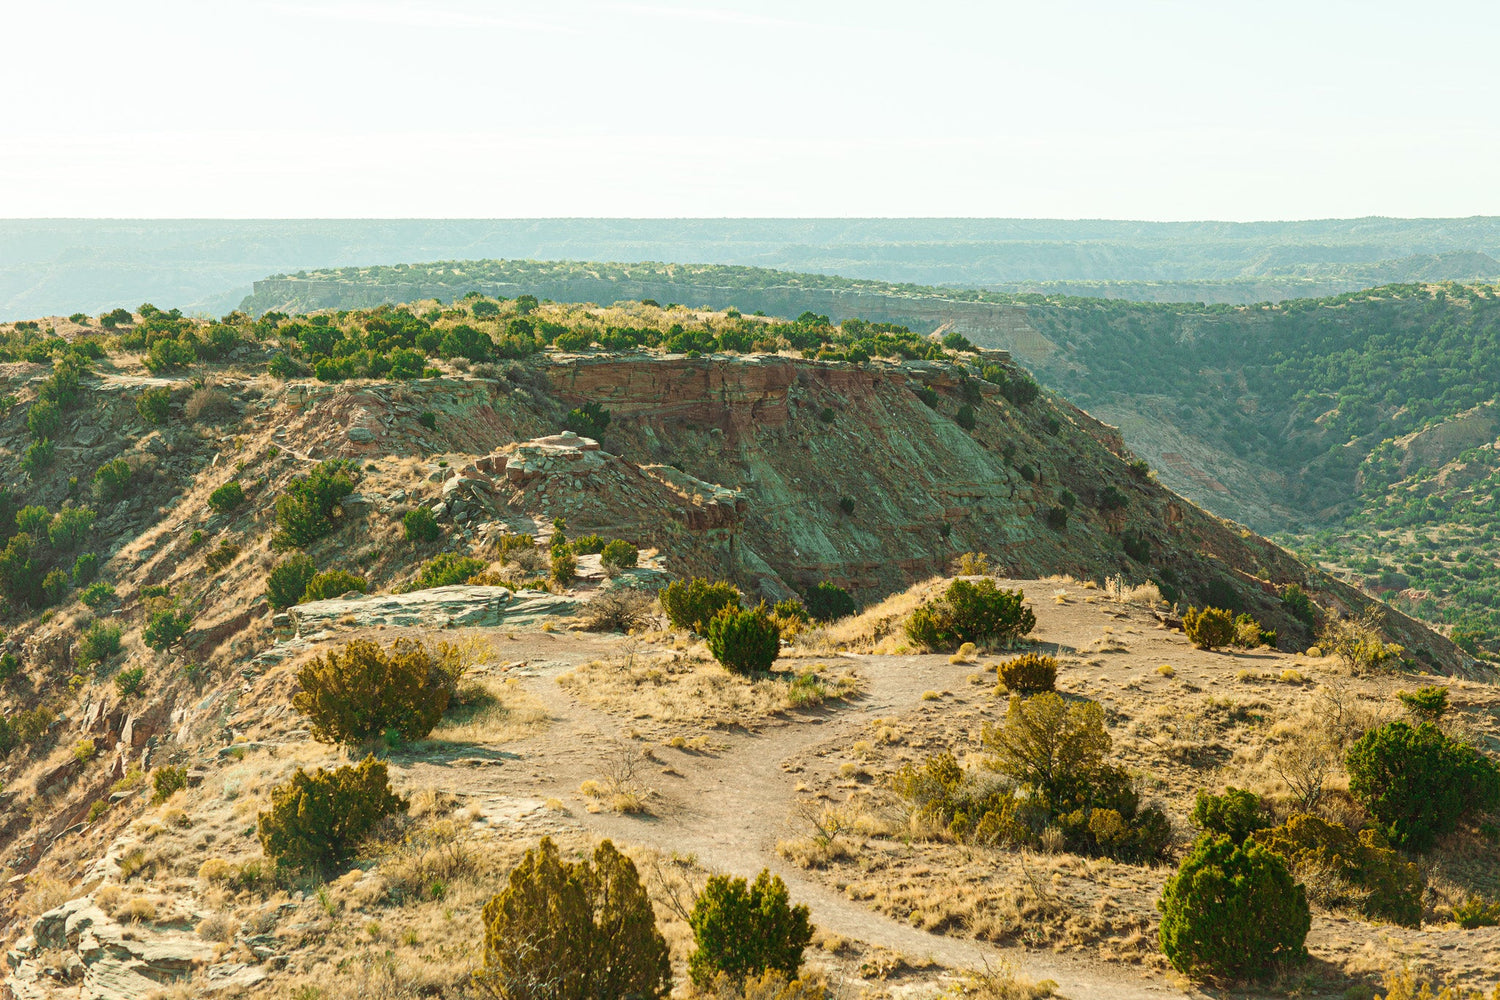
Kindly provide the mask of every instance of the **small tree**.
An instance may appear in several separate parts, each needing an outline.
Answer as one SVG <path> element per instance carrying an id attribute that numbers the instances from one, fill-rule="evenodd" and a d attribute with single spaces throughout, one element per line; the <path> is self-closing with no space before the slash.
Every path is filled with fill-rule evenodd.
<path id="1" fill-rule="evenodd" d="M 299 552 L 282 559 L 271 571 L 267 579 L 267 599 L 273 608 L 281 610 L 301 602 L 308 585 L 316 574 L 316 567 L 311 557 Z"/>
<path id="2" fill-rule="evenodd" d="M 1201 610 L 1191 606 L 1183 617 L 1184 634 L 1200 649 L 1211 650 L 1230 644 L 1234 640 L 1236 633 L 1234 618 L 1231 612 L 1223 609 L 1207 607 Z"/>
<path id="3" fill-rule="evenodd" d="M 1253 833 L 1269 825 L 1261 810 L 1260 799 L 1253 793 L 1230 786 L 1222 796 L 1198 791 L 1190 819 L 1194 826 L 1207 833 L 1228 836 L 1236 843 L 1242 843 Z"/>
<path id="4" fill-rule="evenodd" d="M 1303 886 L 1294 882 L 1283 859 L 1252 841 L 1238 846 L 1230 837 L 1205 834 L 1197 841 L 1175 875 L 1167 881 L 1157 906 L 1162 916 L 1158 939 L 1163 953 L 1176 970 L 1195 979 L 1211 978 L 1234 979 L 1263 972 L 1278 958 L 1301 958 L 1312 918 Z"/>
<path id="5" fill-rule="evenodd" d="M 1009 645 L 1032 630 L 1036 623 L 1034 612 L 1023 603 L 1024 593 L 1019 589 L 1011 590 L 999 588 L 992 579 L 971 580 L 955 579 L 940 597 L 918 607 L 906 623 L 906 632 L 914 642 L 934 650 L 951 650 L 969 641 L 979 645 L 993 642 Z"/>
<path id="6" fill-rule="evenodd" d="M 168 419 L 170 404 L 170 391 L 164 387 L 154 387 L 144 390 L 136 402 L 136 410 L 143 419 L 152 425 L 160 425 L 166 423 Z"/>
<path id="7" fill-rule="evenodd" d="M 366 579 L 344 570 L 329 570 L 314 575 L 309 581 L 301 598 L 301 602 L 324 600 L 337 597 L 350 592 L 364 593 L 368 585 Z"/>
<path id="8" fill-rule="evenodd" d="M 474 975 L 478 983 L 507 1000 L 662 1000 L 671 988 L 671 968 L 666 942 L 657 928 L 651 904 L 632 862 L 605 840 L 596 849 L 591 861 L 564 862 L 550 838 L 544 838 L 511 872 L 506 887 L 483 908 L 484 939 L 483 968 Z"/>
<path id="9" fill-rule="evenodd" d="M 601 551 L 601 564 L 606 573 L 612 576 L 628 569 L 637 567 L 638 553 L 634 545 L 619 539 L 615 539 L 607 543 Z"/>
<path id="10" fill-rule="evenodd" d="M 352 640 L 340 651 L 332 650 L 303 664 L 296 677 L 301 688 L 293 697 L 293 706 L 309 718 L 313 737 L 321 742 L 359 744 L 391 732 L 407 740 L 423 739 L 437 725 L 450 700 L 450 685 L 428 651 L 419 642 L 397 640 L 388 652 L 372 640 Z"/>
<path id="11" fill-rule="evenodd" d="M 332 771 L 319 769 L 310 773 L 299 768 L 288 783 L 272 789 L 270 810 L 259 814 L 257 828 L 263 851 L 280 865 L 322 869 L 347 863 L 354 855 L 361 841 L 388 815 L 406 811 L 408 803 L 390 789 L 386 764 L 369 756 L 357 766 L 344 766 Z"/>
<path id="12" fill-rule="evenodd" d="M 178 642 L 191 628 L 192 617 L 185 612 L 178 613 L 169 607 L 152 612 L 142 634 L 143 640 L 149 648 L 159 651 L 165 651 Z"/>
<path id="13" fill-rule="evenodd" d="M 710 650 L 719 662 L 735 673 L 750 674 L 769 670 L 780 653 L 780 630 L 762 604 L 756 608 L 742 610 L 729 607 L 722 608 L 709 622 L 706 636 Z"/>
<path id="14" fill-rule="evenodd" d="M 482 560 L 450 552 L 444 552 L 422 564 L 416 579 L 405 588 L 408 592 L 418 590 L 462 584 L 471 577 L 483 571 L 487 564 Z"/>
<path id="15" fill-rule="evenodd" d="M 98 467 L 93 476 L 91 486 L 92 493 L 95 499 L 102 502 L 114 502 L 123 498 L 129 486 L 132 476 L 132 469 L 124 458 L 116 458 Z"/>
<path id="16" fill-rule="evenodd" d="M 238 481 L 231 481 L 214 490 L 210 495 L 208 499 L 209 506 L 217 513 L 226 514 L 238 507 L 244 500 L 244 489 Z"/>
<path id="17" fill-rule="evenodd" d="M 801 965 L 803 953 L 813 934 L 806 905 L 791 906 L 786 886 L 780 877 L 763 870 L 750 885 L 745 879 L 719 875 L 709 879 L 687 919 L 694 932 L 696 947 L 689 958 L 689 971 L 694 987 L 706 990 L 720 973 L 738 985 L 767 971 L 778 971 L 789 979 L 795 977 Z"/>
<path id="18" fill-rule="evenodd" d="M 1378 611 L 1372 608 L 1357 618 L 1328 618 L 1318 636 L 1318 644 L 1325 654 L 1335 656 L 1353 673 L 1362 673 L 1384 665 L 1390 660 L 1398 657 L 1401 650 L 1399 646 L 1387 644 L 1381 639 L 1381 617 Z"/>
<path id="19" fill-rule="evenodd" d="M 1101 706 L 1092 700 L 1069 703 L 1052 691 L 1023 700 L 1018 694 L 1011 697 L 1004 722 L 997 726 L 985 725 L 980 740 L 990 754 L 984 765 L 1028 789 L 1045 809 L 1055 813 L 1072 811 L 1090 803 L 1095 798 L 1094 789 L 1111 770 L 1106 762 L 1111 746 Z"/>
<path id="20" fill-rule="evenodd" d="M 857 609 L 854 599 L 846 590 L 827 581 L 823 581 L 806 592 L 804 599 L 804 604 L 810 617 L 818 622 L 831 622 L 854 614 Z"/>
<path id="21" fill-rule="evenodd" d="M 273 547 L 280 549 L 300 548 L 332 532 L 335 528 L 334 519 L 341 500 L 353 492 L 354 486 L 348 463 L 342 461 L 320 462 L 307 475 L 295 478 L 289 483 L 285 493 L 276 500 L 275 513 L 278 530 L 272 540 Z"/>
<path id="22" fill-rule="evenodd" d="M 1500 804 L 1500 771 L 1492 761 L 1465 743 L 1449 737 L 1428 721 L 1414 727 L 1403 721 L 1395 721 L 1370 731 L 1351 746 L 1346 756 L 1350 793 L 1371 813 L 1393 845 L 1415 851 L 1426 850 L 1438 836 L 1452 832 L 1463 815 L 1472 811 L 1486 811 Z"/>
<path id="23" fill-rule="evenodd" d="M 442 531 L 433 512 L 425 507 L 416 507 L 406 512 L 403 518 L 403 525 L 406 541 L 414 544 L 429 543 L 437 540 L 441 537 Z"/>
<path id="24" fill-rule="evenodd" d="M 675 581 L 659 591 L 658 596 L 664 612 L 674 628 L 690 630 L 701 635 L 705 633 L 709 622 L 725 607 L 739 607 L 740 593 L 732 584 L 725 582 L 713 582 L 699 577 L 686 582 Z"/>

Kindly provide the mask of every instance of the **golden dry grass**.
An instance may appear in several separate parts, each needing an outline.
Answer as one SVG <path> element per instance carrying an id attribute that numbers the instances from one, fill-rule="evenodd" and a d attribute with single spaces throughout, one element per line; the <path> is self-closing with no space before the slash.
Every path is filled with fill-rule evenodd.
<path id="1" fill-rule="evenodd" d="M 539 701 L 523 689 L 516 678 L 487 677 L 465 683 L 458 696 L 459 704 L 451 706 L 427 740 L 439 743 L 491 744 L 514 741 L 536 735 L 548 725 L 548 714 Z"/>

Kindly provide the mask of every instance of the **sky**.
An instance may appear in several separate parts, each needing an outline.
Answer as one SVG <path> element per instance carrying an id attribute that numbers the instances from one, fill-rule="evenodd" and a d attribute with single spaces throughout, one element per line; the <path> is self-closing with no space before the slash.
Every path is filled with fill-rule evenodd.
<path id="1" fill-rule="evenodd" d="M 1500 5 L 1490 2 L 1123 0 L 770 2 L 383 0 L 56 0 L 0 5 L 6 99 L 0 102 L 0 217 L 734 217 L 932 216 L 1239 220 L 1500 214 L 1500 79 L 1491 54 Z"/>

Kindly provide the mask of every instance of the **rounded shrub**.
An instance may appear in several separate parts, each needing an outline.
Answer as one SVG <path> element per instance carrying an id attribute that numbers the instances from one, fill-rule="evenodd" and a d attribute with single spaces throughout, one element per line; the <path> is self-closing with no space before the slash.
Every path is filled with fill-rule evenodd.
<path id="1" fill-rule="evenodd" d="M 1420 925 L 1425 881 L 1419 868 L 1392 849 L 1378 830 L 1367 828 L 1357 832 L 1305 813 L 1298 813 L 1282 825 L 1253 833 L 1255 842 L 1283 857 L 1293 874 L 1306 883 L 1311 900 L 1328 907 L 1351 910 L 1367 918 L 1415 927 Z"/>
<path id="2" fill-rule="evenodd" d="M 1206 834 L 1198 839 L 1175 875 L 1167 880 L 1157 905 L 1161 915 L 1159 942 L 1163 953 L 1174 968 L 1193 979 L 1238 979 L 1262 973 L 1277 959 L 1302 957 L 1311 917 L 1304 887 L 1294 881 L 1283 858 L 1252 841 L 1239 846 L 1228 836 Z"/>
<path id="3" fill-rule="evenodd" d="M 1051 656 L 1033 653 L 1028 653 L 1001 664 L 997 671 L 1001 683 L 1009 691 L 1028 693 L 1054 690 L 1058 665 L 1057 660 Z"/>
<path id="4" fill-rule="evenodd" d="M 1259 797 L 1251 792 L 1230 786 L 1223 795 L 1198 791 L 1190 818 L 1193 825 L 1206 833 L 1228 836 L 1236 843 L 1243 843 L 1252 833 L 1269 826 L 1262 812 Z"/>
<path id="5" fill-rule="evenodd" d="M 905 629 L 910 640 L 933 650 L 952 650 L 969 641 L 979 645 L 992 643 L 1011 644 L 1032 630 L 1036 623 L 1034 612 L 1023 603 L 1024 594 L 1020 589 L 1010 590 L 997 587 L 992 578 L 975 581 L 959 579 L 952 581 L 941 596 L 918 607 L 906 622 Z"/>
<path id="6" fill-rule="evenodd" d="M 321 742 L 358 744 L 392 733 L 410 741 L 428 736 L 446 710 L 450 697 L 450 685 L 432 656 L 420 643 L 398 639 L 388 651 L 370 640 L 352 640 L 341 650 L 332 650 L 305 663 L 296 674 L 301 689 L 293 697 L 293 707 L 308 717 L 313 737 Z"/>
<path id="7" fill-rule="evenodd" d="M 607 543 L 601 551 L 601 564 L 606 573 L 613 575 L 627 569 L 636 568 L 638 560 L 638 551 L 634 545 L 619 539 L 615 539 Z"/>
<path id="8" fill-rule="evenodd" d="M 700 578 L 694 578 L 689 581 L 675 581 L 660 590 L 658 595 L 663 611 L 674 628 L 689 630 L 701 635 L 706 633 L 709 622 L 725 607 L 739 608 L 740 593 L 731 583 L 715 582 Z"/>
<path id="9" fill-rule="evenodd" d="M 416 544 L 436 541 L 441 537 L 442 531 L 432 510 L 425 507 L 416 507 L 406 512 L 402 520 L 406 541 Z"/>
<path id="10" fill-rule="evenodd" d="M 1211 650 L 1228 645 L 1235 640 L 1236 634 L 1235 620 L 1231 612 L 1220 608 L 1206 607 L 1201 610 L 1191 606 L 1183 617 L 1183 626 L 1185 635 L 1200 649 Z"/>
<path id="11" fill-rule="evenodd" d="M 818 622 L 831 622 L 853 615 L 857 609 L 854 599 L 845 589 L 827 581 L 822 581 L 808 591 L 804 597 L 804 605 L 810 617 Z"/>
<path id="12" fill-rule="evenodd" d="M 551 998 L 555 1000 L 590 1000 L 608 998 L 663 1000 L 671 988 L 671 967 L 667 945 L 656 925 L 652 905 L 632 862 L 605 839 L 590 859 L 572 863 L 563 860 L 550 838 L 544 838 L 511 872 L 505 889 L 490 899 L 483 909 L 483 965 L 474 978 L 490 995 L 506 998 Z"/>
<path id="13" fill-rule="evenodd" d="M 308 582 L 299 603 L 303 602 L 323 600 L 338 597 L 345 593 L 354 592 L 365 593 L 368 585 L 365 578 L 343 570 L 330 570 L 315 574 Z"/>
<path id="14" fill-rule="evenodd" d="M 449 552 L 445 552 L 424 563 L 421 568 L 416 579 L 404 589 L 408 592 L 418 590 L 462 584 L 471 577 L 485 570 L 487 564 L 482 560 Z"/>
<path id="15" fill-rule="evenodd" d="M 806 905 L 791 906 L 786 886 L 780 877 L 763 870 L 752 883 L 725 875 L 712 876 L 696 900 L 688 921 L 694 933 L 696 946 L 689 958 L 689 974 L 695 988 L 707 990 L 721 974 L 737 985 L 771 970 L 793 979 L 802 964 L 803 951 L 813 936 Z"/>
<path id="16" fill-rule="evenodd" d="M 1467 744 L 1449 737 L 1429 721 L 1414 727 L 1403 721 L 1395 721 L 1367 732 L 1346 753 L 1350 792 L 1375 819 L 1392 844 L 1413 851 L 1427 850 L 1438 836 L 1452 832 L 1463 814 L 1488 811 L 1500 804 L 1500 772 L 1495 763 Z"/>
<path id="17" fill-rule="evenodd" d="M 271 606 L 279 611 L 301 602 L 308 585 L 316 574 L 316 567 L 311 557 L 303 553 L 295 553 L 278 562 L 268 575 L 266 596 Z"/>
<path id="18" fill-rule="evenodd" d="M 762 605 L 756 608 L 743 610 L 725 606 L 709 621 L 706 636 L 710 650 L 716 659 L 728 669 L 736 673 L 747 674 L 768 671 L 780 653 L 780 630 Z"/>
<path id="19" fill-rule="evenodd" d="M 390 789 L 386 764 L 370 756 L 356 766 L 344 766 L 331 771 L 319 769 L 310 773 L 299 768 L 288 782 L 271 790 L 271 809 L 258 815 L 258 837 L 267 856 L 287 867 L 323 869 L 349 862 L 361 842 L 384 817 L 407 810 L 407 803 Z"/>
<path id="20" fill-rule="evenodd" d="M 226 514 L 238 507 L 245 500 L 243 488 L 238 481 L 231 481 L 214 490 L 210 495 L 208 499 L 209 506 L 217 513 Z"/>

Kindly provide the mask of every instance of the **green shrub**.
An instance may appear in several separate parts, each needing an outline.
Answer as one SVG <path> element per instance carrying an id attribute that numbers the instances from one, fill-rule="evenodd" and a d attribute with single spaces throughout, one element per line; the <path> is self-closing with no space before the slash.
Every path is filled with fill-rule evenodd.
<path id="1" fill-rule="evenodd" d="M 1206 607 L 1201 610 L 1191 606 L 1182 618 L 1185 635 L 1200 649 L 1211 650 L 1230 644 L 1235 639 L 1235 625 L 1231 612 L 1218 608 Z"/>
<path id="2" fill-rule="evenodd" d="M 968 404 L 964 404 L 960 406 L 955 415 L 955 423 L 963 429 L 967 431 L 972 431 L 976 425 L 976 412 L 973 406 Z"/>
<path id="3" fill-rule="evenodd" d="M 1277 638 L 1276 630 L 1264 630 L 1259 622 L 1247 613 L 1239 613 L 1234 620 L 1234 644 L 1244 648 L 1275 647 Z"/>
<path id="4" fill-rule="evenodd" d="M 43 606 L 49 606 L 56 605 L 64 599 L 71 587 L 71 580 L 68 573 L 61 569 L 54 569 L 47 572 L 43 577 L 41 586 Z"/>
<path id="5" fill-rule="evenodd" d="M 1294 618 L 1309 628 L 1316 626 L 1317 609 L 1309 594 L 1299 585 L 1294 583 L 1288 586 L 1281 596 L 1282 607 Z"/>
<path id="6" fill-rule="evenodd" d="M 1453 920 L 1461 929 L 1474 929 L 1483 927 L 1500 925 L 1500 901 L 1488 902 L 1478 897 L 1471 897 L 1453 907 Z"/>
<path id="7" fill-rule="evenodd" d="M 1236 843 L 1243 843 L 1252 833 L 1269 826 L 1262 812 L 1259 797 L 1253 793 L 1230 786 L 1222 796 L 1198 791 L 1190 819 L 1194 826 L 1206 833 L 1228 836 Z"/>
<path id="8" fill-rule="evenodd" d="M 197 360 L 197 353 L 190 344 L 174 339 L 163 337 L 152 342 L 148 350 L 141 358 L 142 364 L 154 375 L 189 366 Z"/>
<path id="9" fill-rule="evenodd" d="M 1355 673 L 1361 673 L 1378 668 L 1399 657 L 1401 647 L 1385 643 L 1382 638 L 1379 611 L 1371 609 L 1357 618 L 1328 618 L 1318 636 L 1318 646 L 1328 655 L 1336 656 L 1347 669 Z"/>
<path id="10" fill-rule="evenodd" d="M 23 507 L 15 513 L 14 520 L 18 534 L 24 534 L 35 540 L 46 539 L 53 515 L 45 506 L 33 504 Z"/>
<path id="11" fill-rule="evenodd" d="M 166 765 L 156 769 L 152 774 L 153 786 L 152 804 L 158 804 L 169 798 L 177 791 L 187 787 L 187 767 Z"/>
<path id="12" fill-rule="evenodd" d="M 795 977 L 802 964 L 803 953 L 813 934 L 806 905 L 791 906 L 787 889 L 780 877 L 763 870 L 752 883 L 725 875 L 712 876 L 699 895 L 688 918 L 697 945 L 689 957 L 689 974 L 695 988 L 707 989 L 721 973 L 739 986 L 749 977 L 758 977 L 766 971 L 779 972 L 788 978 Z"/>
<path id="13" fill-rule="evenodd" d="M 804 595 L 804 604 L 811 618 L 820 622 L 832 622 L 854 614 L 857 609 L 854 599 L 845 589 L 827 581 L 821 581 Z"/>
<path id="14" fill-rule="evenodd" d="M 32 442 L 27 448 L 21 462 L 22 469 L 34 479 L 38 478 L 46 469 L 50 468 L 54 460 L 55 452 L 55 447 L 52 441 L 46 438 Z"/>
<path id="15" fill-rule="evenodd" d="M 918 607 L 907 621 L 904 629 L 912 641 L 933 650 L 952 650 L 966 642 L 981 644 L 998 643 L 1009 645 L 1035 628 L 1036 620 L 1032 609 L 1023 603 L 1024 594 L 1020 589 L 1012 590 L 998 588 L 992 579 L 973 581 L 960 579 L 952 581 L 941 596 Z"/>
<path id="16" fill-rule="evenodd" d="M 1448 705 L 1448 688 L 1440 686 L 1425 686 L 1413 692 L 1398 692 L 1397 696 L 1410 715 L 1422 721 L 1437 723 L 1446 712 Z"/>
<path id="17" fill-rule="evenodd" d="M 560 586 L 565 586 L 575 578 L 577 567 L 577 558 L 568 546 L 552 550 L 550 574 L 552 581 Z"/>
<path id="18" fill-rule="evenodd" d="M 11 652 L 0 653 L 0 685 L 6 684 L 19 674 L 20 662 Z"/>
<path id="19" fill-rule="evenodd" d="M 484 930 L 483 965 L 474 978 L 490 995 L 509 1000 L 664 1000 L 671 987 L 671 967 L 667 945 L 656 925 L 653 908 L 632 862 L 605 839 L 596 849 L 591 860 L 564 862 L 550 838 L 544 838 L 511 872 L 505 889 L 486 903 L 482 915 Z"/>
<path id="20" fill-rule="evenodd" d="M 180 640 L 191 627 L 192 619 L 186 612 L 180 613 L 168 608 L 151 613 L 142 634 L 143 641 L 153 650 L 165 651 Z"/>
<path id="21" fill-rule="evenodd" d="M 611 421 L 611 413 L 594 402 L 585 402 L 582 407 L 571 410 L 566 416 L 564 422 L 565 429 L 573 431 L 582 437 L 598 439 Z"/>
<path id="22" fill-rule="evenodd" d="M 1392 844 L 1413 851 L 1425 851 L 1437 837 L 1452 832 L 1460 818 L 1470 812 L 1484 812 L 1500 804 L 1500 771 L 1491 760 L 1466 744 L 1448 736 L 1428 721 L 1413 727 L 1403 721 L 1395 721 L 1368 732 L 1350 747 L 1346 755 L 1350 792 L 1377 822 Z"/>
<path id="23" fill-rule="evenodd" d="M 83 586 L 93 583 L 97 578 L 99 570 L 99 560 L 97 554 L 89 552 L 79 555 L 75 560 L 72 572 L 72 579 L 75 586 Z"/>
<path id="24" fill-rule="evenodd" d="M 62 424 L 62 411 L 56 402 L 40 399 L 29 408 L 27 419 L 27 427 L 33 438 L 38 439 L 50 438 L 56 435 Z"/>
<path id="25" fill-rule="evenodd" d="M 1418 867 L 1394 852 L 1376 829 L 1363 829 L 1356 834 L 1347 828 L 1301 812 L 1276 828 L 1258 830 L 1253 836 L 1255 842 L 1283 857 L 1295 878 L 1304 883 L 1310 899 L 1326 907 L 1351 910 L 1373 920 L 1382 920 L 1413 927 L 1420 926 L 1425 882 Z"/>
<path id="26" fill-rule="evenodd" d="M 994 783 L 973 780 L 952 753 L 944 751 L 930 758 L 920 766 L 910 763 L 904 765 L 892 776 L 892 789 L 910 804 L 915 819 L 945 828 L 955 839 L 964 842 L 994 843 L 1003 840 L 1030 841 L 1029 832 L 1016 818 L 1017 799 L 1013 792 Z"/>
<path id="27" fill-rule="evenodd" d="M 365 578 L 343 570 L 330 570 L 315 574 L 308 582 L 299 603 L 303 602 L 323 600 L 338 597 L 345 593 L 354 592 L 364 593 L 368 586 Z"/>
<path id="28" fill-rule="evenodd" d="M 500 536 L 497 546 L 501 563 L 510 562 L 517 554 L 533 552 L 536 548 L 534 536 L 527 534 L 507 534 Z"/>
<path id="29" fill-rule="evenodd" d="M 686 582 L 675 581 L 660 590 L 658 595 L 663 611 L 674 628 L 689 630 L 701 635 L 706 634 L 708 624 L 723 608 L 739 608 L 740 593 L 732 584 L 725 582 L 712 582 L 699 577 Z"/>
<path id="30" fill-rule="evenodd" d="M 312 736 L 321 742 L 359 744 L 392 732 L 409 741 L 426 737 L 441 718 L 450 700 L 450 686 L 433 657 L 420 643 L 398 639 L 388 651 L 370 640 L 352 640 L 341 650 L 332 650 L 305 663 L 296 673 L 300 689 L 293 697 L 293 706 L 309 718 Z"/>
<path id="31" fill-rule="evenodd" d="M 92 610 L 97 611 L 102 607 L 114 600 L 115 596 L 115 588 L 109 583 L 101 581 L 90 584 L 80 595 L 81 602 Z"/>
<path id="32" fill-rule="evenodd" d="M 166 423 L 169 417 L 170 399 L 170 391 L 164 387 L 152 387 L 143 391 L 136 401 L 136 409 L 141 418 L 150 424 L 159 425 Z"/>
<path id="33" fill-rule="evenodd" d="M 122 628 L 118 625 L 95 620 L 88 626 L 78 640 L 77 653 L 77 660 L 80 666 L 85 668 L 106 662 L 121 649 Z"/>
<path id="34" fill-rule="evenodd" d="M 386 764 L 368 756 L 357 766 L 344 766 L 331 771 L 319 769 L 310 773 L 299 768 L 288 782 L 271 790 L 271 809 L 258 815 L 257 831 L 265 854 L 281 866 L 320 869 L 341 865 L 352 859 L 360 843 L 387 816 L 406 811 L 408 804 L 390 789 Z"/>
<path id="35" fill-rule="evenodd" d="M 47 537 L 52 547 L 60 552 L 71 552 L 76 550 L 82 545 L 93 525 L 97 515 L 91 508 L 76 506 L 67 503 L 54 515 L 47 530 Z"/>
<path id="36" fill-rule="evenodd" d="M 473 576 L 483 571 L 487 564 L 482 560 L 453 553 L 442 553 L 423 564 L 415 581 L 405 588 L 408 592 L 418 590 L 461 584 Z"/>
<path id="37" fill-rule="evenodd" d="M 1046 522 L 1052 530 L 1060 532 L 1066 530 L 1069 514 L 1068 508 L 1064 506 L 1053 506 L 1046 512 Z"/>
<path id="38" fill-rule="evenodd" d="M 742 610 L 727 606 L 723 608 L 709 621 L 706 636 L 710 650 L 716 659 L 732 672 L 746 674 L 768 671 L 780 654 L 780 630 L 762 605 L 756 608 Z"/>
<path id="39" fill-rule="evenodd" d="M 607 541 L 599 534 L 589 534 L 574 539 L 571 546 L 575 553 L 581 555 L 599 554 L 603 552 Z"/>
<path id="40" fill-rule="evenodd" d="M 117 690 L 122 699 L 128 699 L 138 693 L 141 686 L 144 681 L 145 671 L 144 667 L 134 667 L 120 672 L 114 679 Z"/>
<path id="41" fill-rule="evenodd" d="M 607 543 L 601 551 L 601 565 L 607 574 L 613 576 L 622 571 L 637 567 L 638 553 L 635 546 L 622 540 L 616 539 Z"/>
<path id="42" fill-rule="evenodd" d="M 1158 939 L 1163 953 L 1174 968 L 1191 978 L 1237 979 L 1262 973 L 1279 959 L 1301 959 L 1311 919 L 1304 887 L 1294 882 L 1283 858 L 1251 841 L 1239 846 L 1228 836 L 1200 836 L 1174 876 L 1167 880 L 1157 906 L 1162 916 Z"/>
<path id="43" fill-rule="evenodd" d="M 116 458 L 98 467 L 93 475 L 91 487 L 93 497 L 100 502 L 116 502 L 124 497 L 132 478 L 132 470 L 124 458 Z"/>
<path id="44" fill-rule="evenodd" d="M 241 551 L 241 546 L 226 539 L 220 541 L 219 545 L 205 555 L 205 564 L 211 571 L 218 572 L 230 565 L 238 556 Z M 189 539 L 189 547 L 195 547 L 203 542 L 201 532 L 195 532 Z"/>
<path id="45" fill-rule="evenodd" d="M 938 404 L 938 395 L 936 391 L 930 388 L 924 386 L 913 390 L 916 396 L 928 407 L 932 409 L 936 409 Z"/>
<path id="46" fill-rule="evenodd" d="M 415 544 L 430 543 L 438 540 L 442 536 L 442 531 L 433 512 L 427 507 L 416 507 L 406 512 L 402 520 L 406 541 Z"/>
<path id="47" fill-rule="evenodd" d="M 267 578 L 267 600 L 274 609 L 281 610 L 300 602 L 310 582 L 316 574 L 316 568 L 311 557 L 303 553 L 295 553 L 283 559 L 272 569 Z"/>
<path id="48" fill-rule="evenodd" d="M 318 463 L 306 476 L 293 478 L 284 494 L 275 503 L 275 513 L 278 530 L 272 540 L 273 547 L 280 549 L 300 548 L 332 532 L 335 527 L 333 518 L 340 510 L 340 501 L 354 491 L 354 486 L 348 463 L 341 460 Z"/>
<path id="49" fill-rule="evenodd" d="M 431 411 L 424 411 L 419 414 L 418 421 L 421 426 L 429 430 L 435 430 L 437 425 L 436 414 Z"/>
<path id="50" fill-rule="evenodd" d="M 999 666 L 997 670 L 1000 681 L 1007 691 L 1029 693 L 1054 690 L 1058 664 L 1054 657 L 1033 653 L 1028 653 L 1007 661 Z"/>
<path id="51" fill-rule="evenodd" d="M 232 481 L 219 487 L 212 492 L 208 499 L 209 506 L 217 513 L 226 514 L 232 511 L 242 504 L 245 498 L 243 488 L 238 481 Z"/>

